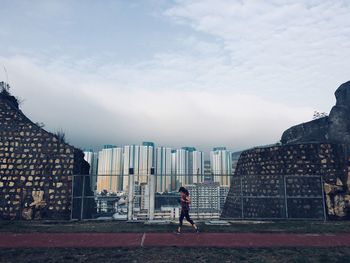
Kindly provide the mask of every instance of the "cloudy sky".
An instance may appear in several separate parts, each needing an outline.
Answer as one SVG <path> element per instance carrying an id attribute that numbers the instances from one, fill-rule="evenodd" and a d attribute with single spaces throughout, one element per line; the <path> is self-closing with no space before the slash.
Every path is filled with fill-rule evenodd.
<path id="1" fill-rule="evenodd" d="M 350 80 L 350 2 L 346 0 L 229 0 L 172 1 L 168 0 L 125 1 L 27 1 L 1 0 L 0 19 L 0 79 L 7 80 L 2 67 L 6 67 L 13 94 L 23 98 L 22 110 L 35 122 L 43 122 L 49 131 L 64 130 L 70 143 L 79 147 L 98 148 L 107 143 L 119 145 L 139 143 L 144 140 L 153 141 L 158 145 L 181 146 L 193 146 L 206 151 L 214 146 L 226 146 L 232 150 L 239 150 L 253 146 L 277 142 L 284 130 L 295 124 L 310 120 L 315 110 L 328 112 L 335 102 L 334 91 L 341 83 Z"/>

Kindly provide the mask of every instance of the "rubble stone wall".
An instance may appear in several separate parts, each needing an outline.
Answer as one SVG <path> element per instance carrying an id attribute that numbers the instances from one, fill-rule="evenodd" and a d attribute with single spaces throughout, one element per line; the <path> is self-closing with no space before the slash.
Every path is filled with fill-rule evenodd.
<path id="1" fill-rule="evenodd" d="M 329 218 L 345 218 L 349 216 L 349 199 L 350 174 L 349 161 L 345 147 L 341 145 L 325 143 L 305 143 L 303 144 L 293 144 L 263 148 L 256 148 L 245 151 L 240 156 L 235 173 L 232 179 L 232 185 L 226 201 L 222 215 L 223 218 L 248 218 L 305 218 L 322 219 L 324 215 L 324 199 L 327 214 Z"/>
<path id="2" fill-rule="evenodd" d="M 19 109 L 15 99 L 11 96 L 7 96 L 0 94 L 0 218 L 5 219 L 36 219 L 43 218 L 66 219 L 70 217 L 71 210 L 72 178 L 72 174 L 88 174 L 89 165 L 84 160 L 83 152 L 66 143 L 56 135 L 46 131 L 28 119 Z"/>

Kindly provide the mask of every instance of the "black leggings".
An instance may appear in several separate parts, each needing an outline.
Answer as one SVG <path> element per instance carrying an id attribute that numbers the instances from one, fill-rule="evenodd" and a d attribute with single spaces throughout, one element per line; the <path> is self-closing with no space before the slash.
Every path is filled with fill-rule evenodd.
<path id="1" fill-rule="evenodd" d="M 189 214 L 189 210 L 185 209 L 181 209 L 181 213 L 179 219 L 179 227 L 182 227 L 183 223 L 183 219 L 186 218 L 187 221 L 192 225 L 194 225 L 194 223 L 192 219 L 190 218 Z"/>

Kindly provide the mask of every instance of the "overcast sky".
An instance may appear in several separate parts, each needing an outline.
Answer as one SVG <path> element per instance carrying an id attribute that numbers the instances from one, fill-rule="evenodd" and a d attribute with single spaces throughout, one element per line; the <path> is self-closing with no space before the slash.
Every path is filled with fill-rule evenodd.
<path id="1" fill-rule="evenodd" d="M 29 1 L 1 0 L 0 19 L 0 79 L 7 80 L 2 67 L 6 67 L 13 94 L 23 98 L 22 110 L 35 122 L 44 122 L 48 131 L 64 130 L 70 143 L 78 147 L 99 149 L 104 144 L 137 144 L 145 140 L 154 142 L 158 145 L 179 146 L 193 146 L 206 151 L 215 146 L 226 146 L 233 151 L 279 141 L 282 132 L 291 126 L 311 119 L 314 110 L 329 112 L 335 102 L 334 91 L 341 83 L 350 80 L 350 0 L 295 0 L 167 1 L 163 0 L 135 1 Z"/>

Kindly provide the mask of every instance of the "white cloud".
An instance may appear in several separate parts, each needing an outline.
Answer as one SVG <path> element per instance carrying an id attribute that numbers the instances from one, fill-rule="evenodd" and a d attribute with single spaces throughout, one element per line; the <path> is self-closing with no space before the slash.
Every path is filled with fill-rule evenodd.
<path id="1" fill-rule="evenodd" d="M 301 98 L 305 96 L 315 96 L 315 92 L 320 95 L 316 99 L 324 103 L 329 92 L 342 82 L 348 81 L 349 77 L 348 73 L 350 52 L 350 6 L 348 1 L 326 1 L 322 0 L 306 1 L 227 1 L 223 0 L 219 1 L 203 0 L 199 1 L 177 1 L 176 5 L 165 12 L 166 15 L 183 24 L 189 25 L 196 31 L 208 34 L 221 40 L 226 51 L 229 55 L 231 63 L 231 74 L 236 76 L 233 83 L 238 83 L 240 87 L 260 95 L 267 91 L 270 96 L 277 92 L 287 93 L 296 100 L 300 98 L 305 104 L 311 102 Z"/>
<path id="2" fill-rule="evenodd" d="M 278 103 L 264 100 L 256 96 L 235 92 L 208 90 L 198 88 L 202 80 L 192 82 L 193 89 L 188 88 L 191 83 L 189 69 L 198 65 L 193 61 L 176 61 L 182 58 L 159 56 L 151 64 L 128 66 L 114 65 L 110 67 L 105 67 L 95 74 L 81 71 L 79 67 L 72 67 L 52 65 L 43 65 L 26 57 L 0 58 L 1 62 L 6 64 L 9 70 L 14 93 L 26 99 L 23 108 L 34 121 L 43 121 L 50 130 L 65 129 L 72 143 L 76 143 L 80 146 L 86 146 L 107 143 L 123 144 L 128 143 L 137 143 L 143 140 L 153 140 L 159 144 L 175 146 L 194 145 L 204 150 L 216 145 L 226 145 L 235 150 L 258 144 L 276 142 L 285 128 L 311 115 L 313 109 L 306 107 L 295 108 Z M 213 65 L 209 63 L 203 67 L 208 70 Z"/>
<path id="3" fill-rule="evenodd" d="M 204 1 L 179 1 L 164 13 L 167 18 L 193 30 L 173 37 L 178 49 L 155 53 L 152 59 L 123 63 L 103 63 L 99 57 L 88 57 L 79 60 L 68 55 L 33 54 L 25 56 L 1 56 L 0 62 L 8 68 L 14 93 L 26 99 L 23 108 L 34 121 L 44 121 L 51 130 L 64 128 L 67 132 L 71 142 L 79 146 L 95 146 L 107 143 L 121 144 L 153 140 L 158 144 L 174 146 L 193 145 L 205 150 L 218 145 L 224 145 L 235 150 L 278 141 L 282 132 L 290 126 L 310 119 L 314 109 L 328 112 L 334 101 L 333 92 L 337 86 L 348 79 L 350 48 L 350 32 L 349 5 L 344 1 L 226 1 Z"/>

